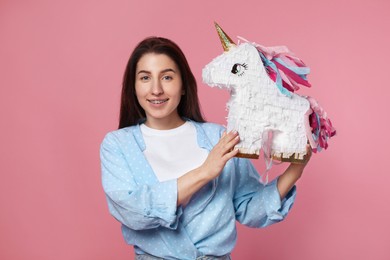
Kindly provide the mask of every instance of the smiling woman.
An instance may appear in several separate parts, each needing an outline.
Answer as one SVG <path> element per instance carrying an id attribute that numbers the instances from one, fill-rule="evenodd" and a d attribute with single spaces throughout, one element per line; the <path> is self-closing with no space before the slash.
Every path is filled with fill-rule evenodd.
<path id="1" fill-rule="evenodd" d="M 235 157 L 239 151 L 234 148 L 240 141 L 238 132 L 226 132 L 225 128 L 216 124 L 204 122 L 199 107 L 196 81 L 180 48 L 173 42 L 164 38 L 152 37 L 140 42 L 131 55 L 124 75 L 119 129 L 108 133 L 101 144 L 102 181 L 110 212 L 122 225 L 122 232 L 127 243 L 134 246 L 137 259 L 179 259 L 183 260 L 200 259 L 229 259 L 236 242 L 236 221 L 251 227 L 265 227 L 283 220 L 288 213 L 295 199 L 295 183 L 302 174 L 305 164 L 291 164 L 283 174 L 269 184 L 265 185 L 259 182 L 259 175 L 249 160 Z M 243 64 L 236 68 L 238 72 L 246 68 Z"/>

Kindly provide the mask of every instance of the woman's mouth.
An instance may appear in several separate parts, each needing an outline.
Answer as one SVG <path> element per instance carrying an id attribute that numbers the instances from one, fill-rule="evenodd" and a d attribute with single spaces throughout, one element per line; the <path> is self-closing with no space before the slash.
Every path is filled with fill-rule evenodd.
<path id="1" fill-rule="evenodd" d="M 168 99 L 156 99 L 152 100 L 148 99 L 147 101 L 153 104 L 161 104 L 166 102 L 170 99 L 166 98 Z"/>

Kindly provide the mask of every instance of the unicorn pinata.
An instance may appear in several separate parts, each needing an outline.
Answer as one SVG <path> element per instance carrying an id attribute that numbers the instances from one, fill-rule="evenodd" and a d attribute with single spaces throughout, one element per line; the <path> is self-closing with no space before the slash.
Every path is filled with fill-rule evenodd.
<path id="1" fill-rule="evenodd" d="M 334 136 L 336 132 L 328 118 L 326 113 L 313 98 L 299 95 L 293 92 L 303 86 L 310 87 L 306 77 L 310 69 L 298 58 L 293 55 L 285 46 L 267 47 L 254 43 L 249 42 L 242 38 L 243 43 L 236 45 L 217 23 L 215 23 L 224 51 L 224 53 L 214 59 L 203 68 L 202 75 L 204 83 L 212 87 L 227 88 L 230 92 L 230 99 L 226 105 L 229 111 L 227 119 L 227 131 L 238 131 L 241 140 L 236 146 L 239 150 L 238 157 L 253 158 L 257 159 L 262 148 L 267 161 L 271 158 L 281 161 L 298 162 L 304 162 L 308 143 L 314 153 L 328 146 L 327 142 L 330 137 Z"/>

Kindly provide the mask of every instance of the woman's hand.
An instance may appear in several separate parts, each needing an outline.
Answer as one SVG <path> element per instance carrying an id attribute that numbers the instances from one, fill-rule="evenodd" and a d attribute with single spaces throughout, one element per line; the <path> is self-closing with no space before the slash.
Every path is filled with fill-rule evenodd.
<path id="1" fill-rule="evenodd" d="M 224 132 L 221 138 L 211 151 L 210 153 L 201 167 L 201 172 L 207 175 L 210 180 L 216 178 L 222 171 L 224 167 L 228 160 L 232 158 L 238 153 L 238 149 L 233 149 L 235 145 L 239 143 L 239 136 L 237 132 L 230 132 L 228 133 Z"/>
<path id="2" fill-rule="evenodd" d="M 228 160 L 235 156 L 239 151 L 232 148 L 239 142 L 239 137 L 237 132 L 230 132 L 228 133 L 224 133 L 219 141 L 210 152 L 204 163 L 199 167 L 185 174 L 179 178 L 177 183 L 178 193 L 177 205 L 186 205 L 189 201 L 193 194 L 201 188 L 207 183 L 218 176 L 219 176 Z"/>

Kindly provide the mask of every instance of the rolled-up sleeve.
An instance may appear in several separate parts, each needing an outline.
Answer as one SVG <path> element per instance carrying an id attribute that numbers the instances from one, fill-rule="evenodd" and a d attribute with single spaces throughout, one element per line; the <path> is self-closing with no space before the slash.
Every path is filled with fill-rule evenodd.
<path id="1" fill-rule="evenodd" d="M 292 206 L 295 200 L 296 194 L 296 185 L 291 189 L 283 200 L 280 199 L 280 195 L 277 186 L 278 177 L 271 182 L 271 183 L 267 184 L 264 188 L 263 196 L 265 201 L 267 201 L 265 209 L 268 217 L 271 221 L 277 222 L 282 220 L 286 217 Z"/>
<path id="2" fill-rule="evenodd" d="M 243 224 L 252 227 L 265 227 L 281 221 L 286 217 L 294 203 L 296 195 L 296 187 L 294 186 L 282 201 L 277 187 L 277 178 L 265 185 L 260 182 L 258 173 L 250 161 L 245 159 L 238 159 L 236 163 L 236 181 L 237 183 L 233 201 L 236 212 L 236 219 Z"/>
<path id="3" fill-rule="evenodd" d="M 176 229 L 178 224 L 178 219 L 182 212 L 181 208 L 177 208 L 177 180 L 173 180 L 162 182 L 156 182 L 151 185 L 139 184 L 135 181 L 134 174 L 143 174 L 144 169 L 138 169 L 140 172 L 133 172 L 115 137 L 108 133 L 101 144 L 100 152 L 102 179 L 102 183 L 106 196 L 110 213 L 121 223 L 134 230 L 138 230 L 155 228 L 162 226 L 171 229 Z"/>

